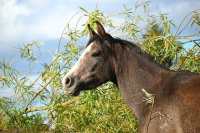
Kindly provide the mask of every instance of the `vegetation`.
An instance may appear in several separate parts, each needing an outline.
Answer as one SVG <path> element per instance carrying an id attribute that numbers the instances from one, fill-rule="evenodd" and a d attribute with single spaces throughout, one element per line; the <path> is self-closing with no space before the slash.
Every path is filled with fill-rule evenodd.
<path id="1" fill-rule="evenodd" d="M 86 26 L 89 22 L 93 28 L 95 26 L 94 22 L 97 20 L 101 22 L 112 30 L 117 29 L 121 34 L 126 35 L 125 39 L 135 40 L 141 43 L 139 46 L 154 57 L 155 61 L 162 64 L 171 69 L 176 70 L 186 70 L 194 72 L 200 72 L 200 46 L 198 38 L 200 37 L 199 27 L 200 25 L 200 10 L 193 11 L 191 14 L 185 17 L 180 25 L 173 24 L 173 21 L 168 18 L 166 14 L 151 14 L 149 7 L 150 2 L 146 1 L 132 8 L 125 6 L 122 12 L 116 14 L 124 19 L 123 25 L 114 25 L 112 18 L 114 16 L 106 16 L 101 10 L 97 9 L 89 11 L 82 7 L 80 7 L 80 16 L 74 15 L 66 25 L 60 38 L 57 52 L 50 63 L 44 65 L 43 69 L 36 79 L 32 80 L 20 71 L 15 69 L 8 61 L 0 60 L 0 84 L 3 89 L 10 88 L 14 90 L 14 96 L 9 98 L 1 97 L 0 100 L 0 129 L 12 131 L 16 130 L 22 132 L 56 132 L 60 133 L 67 132 L 83 132 L 87 133 L 100 132 L 112 132 L 110 133 L 123 132 L 137 133 L 137 121 L 130 110 L 123 101 L 117 88 L 111 83 L 107 83 L 94 90 L 88 91 L 81 93 L 80 97 L 71 97 L 65 94 L 60 81 L 62 77 L 74 63 L 81 52 L 81 48 L 80 41 L 87 38 L 87 30 Z M 37 56 L 34 51 L 40 49 L 41 44 L 37 41 L 32 42 L 24 45 L 20 50 L 21 58 L 33 65 L 37 65 Z M 191 35 L 184 36 L 181 34 L 185 27 L 189 27 L 189 25 L 197 28 L 198 32 Z M 141 22 L 147 23 L 146 31 L 142 31 Z M 77 22 L 74 26 L 71 22 L 73 18 L 78 18 Z M 85 21 L 83 25 L 80 23 L 83 17 L 87 17 L 87 21 Z M 184 25 L 186 18 L 191 18 L 187 25 Z M 183 45 L 189 44 L 193 46 L 189 49 Z M 141 15 L 141 9 L 143 12 L 144 16 L 139 15 L 139 11 Z M 176 29 L 176 33 L 172 31 L 172 28 Z M 68 40 L 63 44 L 62 45 L 63 40 Z M 38 101 L 41 105 L 37 105 Z"/>

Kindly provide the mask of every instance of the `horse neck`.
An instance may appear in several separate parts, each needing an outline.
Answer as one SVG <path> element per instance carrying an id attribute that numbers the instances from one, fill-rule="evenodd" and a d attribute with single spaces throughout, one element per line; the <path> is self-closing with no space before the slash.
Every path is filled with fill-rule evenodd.
<path id="1" fill-rule="evenodd" d="M 130 46 L 130 47 L 122 45 L 116 45 L 115 48 L 116 57 L 115 58 L 115 73 L 117 81 L 118 86 L 121 92 L 123 97 L 134 110 L 135 111 L 135 115 L 139 118 L 139 117 L 144 116 L 144 109 L 146 105 L 147 104 L 143 102 L 144 100 L 144 90 L 149 93 L 153 93 L 154 94 L 159 93 L 162 91 L 160 85 L 160 84 L 166 76 L 167 70 L 161 67 L 157 64 L 149 59 L 148 55 L 144 54 L 137 46 Z"/>

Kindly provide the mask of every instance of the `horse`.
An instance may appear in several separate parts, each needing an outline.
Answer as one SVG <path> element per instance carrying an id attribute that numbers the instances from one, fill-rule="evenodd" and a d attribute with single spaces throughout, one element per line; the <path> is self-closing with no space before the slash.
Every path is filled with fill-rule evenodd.
<path id="1" fill-rule="evenodd" d="M 114 82 L 118 88 L 124 100 L 131 109 L 138 120 L 138 129 L 139 133 L 200 133 L 200 74 L 183 71 L 172 71 L 154 61 L 151 56 L 142 50 L 139 46 L 134 43 L 118 38 L 112 36 L 106 32 L 103 26 L 100 22 L 96 22 L 96 31 L 88 24 L 89 40 L 84 51 L 76 63 L 63 78 L 62 81 L 63 86 L 69 95 L 78 96 L 81 91 L 92 89 L 108 81 Z"/>

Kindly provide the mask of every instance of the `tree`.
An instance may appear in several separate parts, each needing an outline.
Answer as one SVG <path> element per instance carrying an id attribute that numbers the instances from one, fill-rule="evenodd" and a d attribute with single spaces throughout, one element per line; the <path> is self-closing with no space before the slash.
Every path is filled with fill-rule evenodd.
<path id="1" fill-rule="evenodd" d="M 124 19 L 124 23 L 121 25 L 113 25 L 112 16 L 106 16 L 101 10 L 97 9 L 89 11 L 82 7 L 80 8 L 81 12 L 81 16 L 78 16 L 78 21 L 75 25 L 75 27 L 68 21 L 59 40 L 58 49 L 52 60 L 49 64 L 45 64 L 42 70 L 36 79 L 33 81 L 21 72 L 17 70 L 7 61 L 0 61 L 0 85 L 5 88 L 12 88 L 15 93 L 15 97 L 9 98 L 0 97 L 0 116 L 2 121 L 0 121 L 0 128 L 5 129 L 15 129 L 27 132 L 49 132 L 48 131 L 63 132 L 137 132 L 137 121 L 132 114 L 128 107 L 124 104 L 116 87 L 112 83 L 107 83 L 99 87 L 95 90 L 88 91 L 83 93 L 77 98 L 75 98 L 65 95 L 61 87 L 61 77 L 66 73 L 76 60 L 81 51 L 79 45 L 80 40 L 87 37 L 87 30 L 86 25 L 89 24 L 94 28 L 96 19 L 101 22 L 112 30 L 119 26 L 118 31 L 126 35 L 126 38 L 133 39 L 142 42 L 140 46 L 143 50 L 152 55 L 155 61 L 164 65 L 170 69 L 179 70 L 188 70 L 196 72 L 200 72 L 200 49 L 198 39 L 189 38 L 185 37 L 186 42 L 182 42 L 182 36 L 173 33 L 171 29 L 177 27 L 168 19 L 167 15 L 160 14 L 156 18 L 151 16 L 149 10 L 147 10 L 149 3 L 147 1 L 133 8 L 131 8 L 124 6 L 124 10 L 120 14 Z M 33 50 L 41 48 L 39 41 L 33 41 L 23 46 L 20 50 L 21 58 L 24 59 L 30 63 L 37 65 L 37 56 Z M 193 18 L 192 25 L 199 25 L 199 11 L 197 10 L 189 15 Z M 148 22 L 151 20 L 148 24 L 145 33 L 142 32 L 141 22 Z M 182 44 L 188 42 L 193 43 L 193 48 L 189 49 L 185 49 Z M 84 25 L 80 24 L 82 16 L 87 17 L 87 21 L 84 22 Z M 40 106 L 36 106 L 33 104 L 36 100 L 44 104 Z M 144 9 L 144 16 L 141 16 L 141 9 Z M 67 40 L 64 44 L 62 44 L 63 38 Z M 179 25 L 177 30 L 178 32 L 182 24 Z M 194 36 L 199 38 L 199 33 Z"/>

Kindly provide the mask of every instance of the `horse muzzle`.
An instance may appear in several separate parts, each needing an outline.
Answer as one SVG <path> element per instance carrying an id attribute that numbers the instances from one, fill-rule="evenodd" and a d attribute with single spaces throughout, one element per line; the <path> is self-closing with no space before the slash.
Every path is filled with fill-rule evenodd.
<path id="1" fill-rule="evenodd" d="M 62 83 L 66 93 L 73 96 L 76 96 L 80 94 L 80 81 L 77 77 L 67 76 L 65 78 L 64 76 Z"/>

